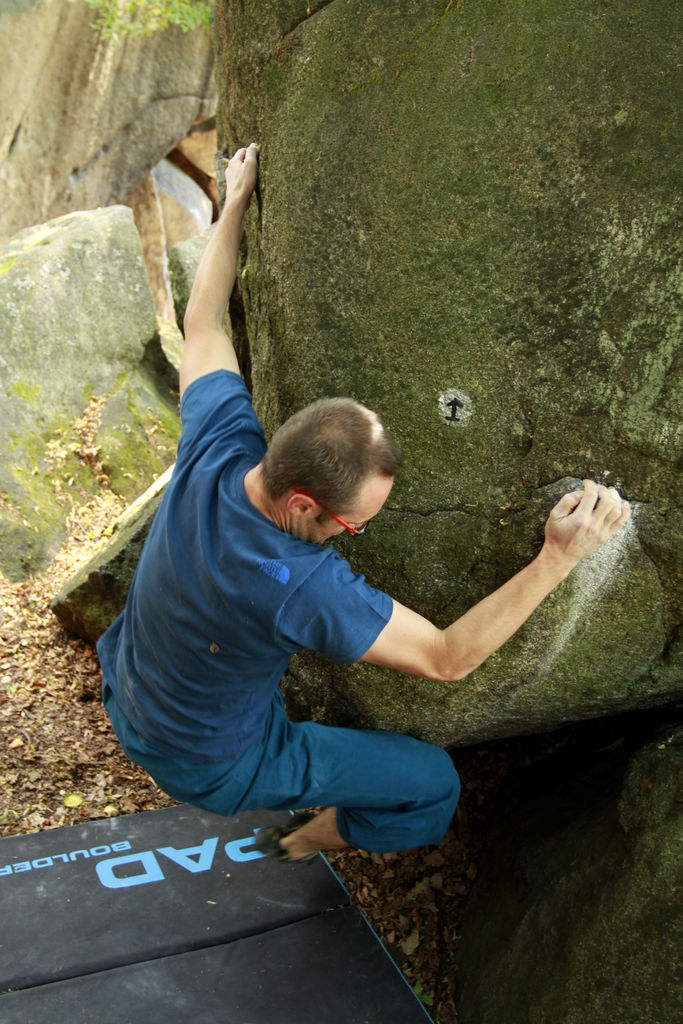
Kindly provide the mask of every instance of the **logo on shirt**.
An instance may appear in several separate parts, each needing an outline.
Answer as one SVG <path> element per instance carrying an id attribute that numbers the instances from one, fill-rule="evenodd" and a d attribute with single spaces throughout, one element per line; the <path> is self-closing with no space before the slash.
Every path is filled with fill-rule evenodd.
<path id="1" fill-rule="evenodd" d="M 282 584 L 288 583 L 290 576 L 290 571 L 283 563 L 278 560 L 270 559 L 272 560 L 261 560 L 258 564 L 259 569 L 264 573 Z"/>

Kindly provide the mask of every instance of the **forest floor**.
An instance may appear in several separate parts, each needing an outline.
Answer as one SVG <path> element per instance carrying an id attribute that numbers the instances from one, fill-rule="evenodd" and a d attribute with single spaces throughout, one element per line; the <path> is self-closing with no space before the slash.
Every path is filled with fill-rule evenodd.
<path id="1" fill-rule="evenodd" d="M 124 507 L 118 499 L 106 490 L 70 516 L 68 537 L 58 557 L 45 573 L 13 586 L 0 576 L 0 837 L 51 829 L 95 819 L 147 811 L 172 804 L 147 775 L 124 756 L 100 702 L 101 674 L 95 648 L 63 630 L 50 609 L 50 602 Z M 451 828 L 440 845 L 386 856 L 351 850 L 327 858 L 437 1024 L 456 1024 L 455 992 L 461 911 L 475 876 L 487 823 L 511 764 L 528 758 L 528 749 L 512 743 L 459 752 L 455 759 L 464 786 L 461 801 Z"/>

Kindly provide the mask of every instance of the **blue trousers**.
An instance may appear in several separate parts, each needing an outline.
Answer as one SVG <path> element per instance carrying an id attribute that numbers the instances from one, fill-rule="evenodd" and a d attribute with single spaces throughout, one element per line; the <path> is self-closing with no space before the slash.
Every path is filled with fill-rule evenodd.
<path id="1" fill-rule="evenodd" d="M 448 754 L 442 749 L 404 735 L 381 731 L 362 731 L 288 721 L 279 691 L 273 700 L 263 741 L 228 762 L 197 764 L 162 755 L 130 726 L 105 682 L 103 689 L 104 704 L 126 755 L 150 774 L 160 788 L 172 798 L 226 816 L 257 809 L 285 810 L 327 805 L 337 808 L 337 828 L 348 845 L 374 852 L 402 850 L 440 842 L 449 826 L 460 794 L 460 780 Z"/>

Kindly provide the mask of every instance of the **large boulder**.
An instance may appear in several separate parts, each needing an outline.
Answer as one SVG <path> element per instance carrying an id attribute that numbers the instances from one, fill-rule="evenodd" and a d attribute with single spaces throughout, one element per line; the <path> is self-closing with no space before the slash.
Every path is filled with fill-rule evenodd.
<path id="1" fill-rule="evenodd" d="M 162 346 L 142 256 L 140 241 L 129 208 L 115 206 L 93 212 L 69 214 L 41 226 L 24 230 L 0 248 L 0 360 L 4 385 L 0 398 L 0 444 L 7 457 L 0 464 L 0 569 L 15 580 L 41 569 L 54 554 L 65 534 L 65 523 L 69 510 L 104 484 L 131 501 L 173 462 L 179 430 L 177 410 L 177 372 L 163 351 L 172 347 L 171 339 Z"/>
<path id="2" fill-rule="evenodd" d="M 683 995 L 680 985 L 680 954 L 683 942 L 683 914 L 680 900 L 683 866 L 679 850 L 683 826 L 683 730 L 672 725 L 640 748 L 631 749 L 632 738 L 621 736 L 606 749 L 549 760 L 524 773 L 501 798 L 501 809 L 491 824 L 474 886 L 463 916 L 458 957 L 458 1019 L 461 1024 L 542 1024 L 670 1024 L 683 1016 Z"/>
<path id="3" fill-rule="evenodd" d="M 0 94 L 6 99 L 0 110 L 0 238 L 64 213 L 123 202 L 148 172 L 188 133 L 195 122 L 212 114 L 216 104 L 211 37 L 207 28 L 185 33 L 173 27 L 153 35 L 106 39 L 93 27 L 94 13 L 88 5 L 61 0 L 0 0 L 0 32 L 3 42 L 3 59 L 0 69 Z"/>
<path id="4" fill-rule="evenodd" d="M 680 371 L 680 198 L 675 159 L 680 104 L 666 71 L 677 62 L 678 13 L 665 0 L 650 0 L 632 12 L 616 0 L 459 4 L 426 2 L 356 4 L 276 0 L 255 7 L 217 0 L 218 145 L 261 139 L 261 188 L 248 216 L 245 260 L 239 280 L 253 368 L 255 405 L 270 434 L 293 410 L 322 395 L 349 394 L 377 410 L 402 447 L 407 460 L 386 509 L 359 545 L 341 544 L 357 571 L 442 626 L 519 569 L 540 547 L 544 517 L 564 487 L 585 476 L 616 484 L 638 509 L 629 529 L 567 581 L 515 639 L 464 683 L 440 686 L 366 666 L 338 667 L 304 656 L 293 663 L 286 688 L 292 713 L 325 721 L 405 730 L 440 743 L 454 744 L 552 728 L 563 722 L 666 701 L 681 690 L 681 511 L 676 469 L 683 433 Z"/>

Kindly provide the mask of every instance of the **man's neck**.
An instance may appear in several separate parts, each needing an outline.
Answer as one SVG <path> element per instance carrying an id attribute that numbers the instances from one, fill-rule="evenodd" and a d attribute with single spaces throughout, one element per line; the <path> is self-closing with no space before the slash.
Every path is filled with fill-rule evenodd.
<path id="1" fill-rule="evenodd" d="M 281 507 L 281 503 L 270 498 L 266 489 L 263 474 L 261 462 L 247 472 L 244 478 L 244 489 L 247 497 L 253 506 L 263 515 L 271 521 L 283 532 L 287 532 L 286 511 Z"/>

